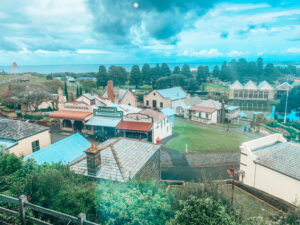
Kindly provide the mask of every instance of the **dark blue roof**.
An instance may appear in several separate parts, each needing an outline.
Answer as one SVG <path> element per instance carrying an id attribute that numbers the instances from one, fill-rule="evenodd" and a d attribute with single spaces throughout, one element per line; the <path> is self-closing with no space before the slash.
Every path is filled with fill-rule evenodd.
<path id="1" fill-rule="evenodd" d="M 59 141 L 42 149 L 24 157 L 24 161 L 30 158 L 33 158 L 37 163 L 38 164 L 42 164 L 46 162 L 49 163 L 56 163 L 60 162 L 64 164 L 67 164 L 73 161 L 78 158 L 84 154 L 84 150 L 88 149 L 91 145 L 89 141 L 84 138 L 81 134 L 78 133 L 73 135 Z"/>

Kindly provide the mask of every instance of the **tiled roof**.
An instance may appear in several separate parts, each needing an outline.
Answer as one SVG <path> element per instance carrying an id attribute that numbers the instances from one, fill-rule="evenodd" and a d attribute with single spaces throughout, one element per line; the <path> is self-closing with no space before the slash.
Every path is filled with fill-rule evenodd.
<path id="1" fill-rule="evenodd" d="M 108 127 L 116 127 L 119 123 L 121 120 L 121 118 L 113 117 L 97 116 L 93 116 L 91 119 L 90 118 L 86 124 L 87 125 L 95 126 Z"/>
<path id="2" fill-rule="evenodd" d="M 114 104 L 114 103 L 110 106 L 117 107 L 118 110 L 123 112 L 123 116 L 124 115 L 135 113 L 138 113 L 142 111 L 142 109 L 128 105 L 122 104 Z"/>
<path id="3" fill-rule="evenodd" d="M 166 115 L 160 112 L 155 111 L 151 109 L 146 109 L 142 111 L 141 114 L 146 115 L 152 118 L 153 118 L 153 120 L 158 122 L 159 121 L 164 120 L 162 119 L 166 118 Z"/>
<path id="4" fill-rule="evenodd" d="M 300 181 L 300 144 L 291 142 L 286 142 L 282 143 L 276 143 L 272 145 L 257 149 L 252 150 L 257 157 L 256 162 L 260 164 L 276 171 L 284 174 L 296 179 Z"/>
<path id="5" fill-rule="evenodd" d="M 49 128 L 35 124 L 18 120 L 4 119 L 0 119 L 0 138 L 4 139 L 13 140 L 19 140 L 27 137 L 32 136 L 38 133 L 40 133 L 44 131 L 49 130 Z"/>
<path id="6" fill-rule="evenodd" d="M 192 106 L 189 110 L 201 112 L 212 113 L 216 111 L 216 110 L 215 108 L 211 108 L 198 106 Z"/>
<path id="7" fill-rule="evenodd" d="M 257 89 L 257 87 L 255 83 L 253 81 L 249 80 L 245 85 L 244 88 L 247 89 Z"/>
<path id="8" fill-rule="evenodd" d="M 277 90 L 289 90 L 293 88 L 293 86 L 286 82 L 282 83 L 281 85 L 277 86 Z"/>
<path id="9" fill-rule="evenodd" d="M 259 83 L 258 88 L 258 89 L 267 90 L 273 90 L 274 89 L 267 81 L 263 81 Z"/>
<path id="10" fill-rule="evenodd" d="M 132 139 L 121 138 L 119 139 L 111 139 L 99 145 L 104 149 L 100 151 L 102 164 L 97 174 L 96 178 L 117 181 L 121 182 L 125 182 L 135 177 L 136 175 L 153 156 L 159 150 L 160 146 L 152 143 L 140 141 Z M 88 175 L 87 170 L 87 164 L 86 157 L 84 157 L 76 162 L 69 168 L 77 174 Z"/>
<path id="11" fill-rule="evenodd" d="M 200 103 L 196 105 L 198 106 L 210 108 L 216 108 L 214 109 L 220 110 L 222 106 L 220 102 L 210 99 L 209 100 L 203 101 Z"/>
<path id="12" fill-rule="evenodd" d="M 143 122 L 131 121 L 122 121 L 117 127 L 117 129 L 124 130 L 140 131 L 144 131 L 146 132 L 150 131 L 151 127 L 152 127 L 152 123 Z"/>
<path id="13" fill-rule="evenodd" d="M 46 162 L 51 164 L 52 163 L 56 163 L 60 162 L 64 164 L 67 164 L 71 162 L 84 155 L 84 151 L 88 149 L 91 145 L 89 141 L 84 138 L 81 134 L 78 133 L 73 135 L 59 141 L 42 149 L 24 157 L 24 160 L 27 160 L 31 158 L 35 160 L 38 164 L 42 164 Z"/>
<path id="14" fill-rule="evenodd" d="M 180 99 L 186 98 L 187 94 L 182 88 L 178 87 L 174 87 L 172 88 L 157 90 L 157 91 L 162 97 L 166 98 L 170 98 L 171 102 L 172 101 Z"/>
<path id="15" fill-rule="evenodd" d="M 193 97 L 188 98 L 181 100 L 188 106 L 193 106 L 198 104 L 202 102 L 201 98 L 197 96 L 195 96 Z"/>
<path id="16" fill-rule="evenodd" d="M 244 88 L 242 84 L 237 80 L 229 87 L 232 89 L 243 89 Z"/>
<path id="17" fill-rule="evenodd" d="M 118 93 L 119 95 L 119 101 L 121 101 L 127 92 L 128 91 L 130 91 L 126 89 L 122 89 L 115 87 L 114 88 L 114 93 Z M 106 89 L 102 97 L 107 98 L 108 98 L 107 93 L 107 89 Z"/>
<path id="18" fill-rule="evenodd" d="M 62 110 L 61 110 L 54 112 L 49 115 L 52 118 L 67 119 L 76 120 L 85 120 L 88 116 L 92 115 L 92 112 L 82 111 L 63 110 Z"/>

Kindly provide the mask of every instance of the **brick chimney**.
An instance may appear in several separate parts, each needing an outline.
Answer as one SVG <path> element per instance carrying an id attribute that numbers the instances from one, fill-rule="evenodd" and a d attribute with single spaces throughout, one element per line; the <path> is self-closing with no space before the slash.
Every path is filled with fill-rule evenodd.
<path id="1" fill-rule="evenodd" d="M 107 94 L 108 100 L 109 100 L 114 103 L 114 98 L 115 100 L 114 95 L 113 81 L 111 80 L 110 79 L 107 83 Z"/>
<path id="2" fill-rule="evenodd" d="M 97 175 L 97 172 L 101 165 L 101 155 L 100 153 L 102 149 L 101 147 L 95 147 L 95 145 L 93 142 L 92 145 L 89 149 L 85 150 L 87 161 L 87 167 L 88 175 L 95 176 Z"/>

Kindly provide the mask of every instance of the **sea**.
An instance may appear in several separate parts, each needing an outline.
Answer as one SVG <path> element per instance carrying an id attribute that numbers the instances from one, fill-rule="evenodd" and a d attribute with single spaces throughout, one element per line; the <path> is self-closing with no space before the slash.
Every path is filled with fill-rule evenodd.
<path id="1" fill-rule="evenodd" d="M 42 74 L 61 73 L 69 72 L 72 73 L 79 73 L 98 72 L 100 64 L 72 64 L 68 65 L 18 65 L 17 69 L 16 70 L 17 73 L 33 73 L 33 72 Z M 112 65 L 119 66 L 123 66 L 127 71 L 131 71 L 130 70 L 133 65 L 134 64 L 107 64 L 105 65 L 107 69 Z M 211 71 L 216 64 L 189 64 L 189 65 L 191 69 L 195 69 L 200 65 L 208 66 Z M 11 66 L 0 66 L 0 72 L 3 71 L 7 73 L 11 73 L 12 69 Z M 176 65 L 177 67 L 178 65 L 181 69 L 184 64 L 185 63 L 179 64 L 181 63 L 168 63 L 168 65 L 172 71 Z M 143 64 L 138 64 L 142 69 Z M 154 64 L 149 64 L 151 67 L 156 65 Z"/>

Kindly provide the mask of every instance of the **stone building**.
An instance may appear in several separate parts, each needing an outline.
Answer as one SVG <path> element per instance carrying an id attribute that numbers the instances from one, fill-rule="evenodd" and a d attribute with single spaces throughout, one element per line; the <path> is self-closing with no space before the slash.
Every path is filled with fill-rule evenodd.
<path id="1" fill-rule="evenodd" d="M 276 91 L 276 99 L 279 99 L 279 101 L 282 97 L 287 95 L 287 91 L 288 92 L 294 87 L 287 82 L 285 82 L 281 84 L 282 85 L 277 86 Z"/>
<path id="2" fill-rule="evenodd" d="M 284 139 L 283 134 L 274 134 L 264 137 L 243 143 L 240 147 L 241 151 L 240 160 L 240 181 L 245 184 L 263 191 L 274 196 L 282 199 L 292 204 L 299 204 L 300 198 L 300 143 L 288 142 Z"/>
<path id="3" fill-rule="evenodd" d="M 14 154 L 17 156 L 25 156 L 37 151 L 51 144 L 51 139 L 48 126 L 46 127 L 31 123 L 18 120 L 4 119 L 0 119 L 0 143 L 4 148 L 4 152 Z"/>
<path id="4" fill-rule="evenodd" d="M 149 179 L 160 180 L 160 145 L 155 144 L 132 139 L 122 138 L 113 138 L 115 139 L 110 139 L 102 143 L 96 147 L 93 145 L 84 152 L 87 153 L 70 164 L 70 171 L 99 180 L 108 180 L 122 182 L 126 182 L 132 179 Z"/>
<path id="5" fill-rule="evenodd" d="M 158 90 L 154 90 L 144 97 L 144 106 L 150 108 L 155 109 L 172 108 L 172 104 L 176 101 L 183 99 L 189 98 L 189 95 L 180 87 L 175 87 L 171 88 Z"/>
<path id="6" fill-rule="evenodd" d="M 118 104 L 130 105 L 131 106 L 137 107 L 137 99 L 135 95 L 129 90 L 125 89 L 121 89 L 118 87 L 114 87 L 113 85 L 113 81 L 108 81 L 107 83 L 107 87 L 102 97 L 105 99 L 107 99 L 113 103 Z"/>

